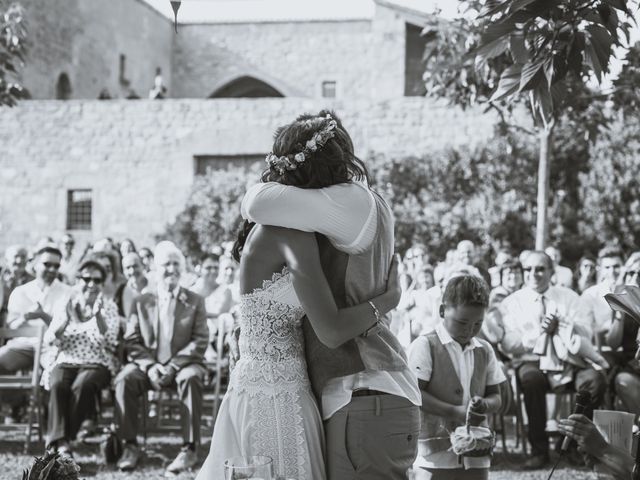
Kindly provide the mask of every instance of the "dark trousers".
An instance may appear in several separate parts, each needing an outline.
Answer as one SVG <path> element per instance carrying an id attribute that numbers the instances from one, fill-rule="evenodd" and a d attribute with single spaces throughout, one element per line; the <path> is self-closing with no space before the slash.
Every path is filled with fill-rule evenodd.
<path id="1" fill-rule="evenodd" d="M 545 429 L 547 417 L 546 395 L 551 389 L 547 375 L 539 369 L 538 363 L 528 362 L 520 366 L 517 370 L 517 375 L 524 397 L 525 407 L 529 422 L 528 429 L 528 438 L 532 448 L 532 455 L 544 455 L 548 453 L 549 445 Z M 601 405 L 606 391 L 606 379 L 604 375 L 590 368 L 582 369 L 576 368 L 573 383 L 576 391 L 587 390 L 591 394 L 592 402 L 586 412 L 586 416 L 591 416 L 593 409 Z"/>
<path id="2" fill-rule="evenodd" d="M 64 439 L 69 441 L 74 439 L 78 432 L 83 421 L 88 418 L 96 418 L 96 399 L 101 389 L 109 385 L 110 371 L 104 366 L 84 367 L 80 366 L 58 365 L 50 373 L 50 392 L 48 406 L 48 416 L 47 443 L 50 444 L 55 441 Z"/>
<path id="3" fill-rule="evenodd" d="M 151 389 L 151 384 L 147 375 L 138 368 L 134 363 L 125 366 L 117 375 L 115 381 L 116 406 L 119 422 L 120 437 L 127 441 L 135 441 L 138 431 L 139 400 L 141 396 Z M 186 366 L 176 373 L 175 384 L 182 407 L 181 417 L 183 437 L 184 442 L 199 445 L 200 441 L 200 426 L 202 414 L 203 390 L 203 379 L 207 370 L 202 366 L 197 364 L 192 364 Z"/>
<path id="4" fill-rule="evenodd" d="M 420 428 L 420 407 L 412 404 L 409 400 L 393 395 L 377 395 L 374 396 L 353 397 L 350 403 L 339 410 L 325 422 L 327 453 L 327 474 L 329 480 L 406 480 L 408 471 L 417 457 L 417 444 Z"/>

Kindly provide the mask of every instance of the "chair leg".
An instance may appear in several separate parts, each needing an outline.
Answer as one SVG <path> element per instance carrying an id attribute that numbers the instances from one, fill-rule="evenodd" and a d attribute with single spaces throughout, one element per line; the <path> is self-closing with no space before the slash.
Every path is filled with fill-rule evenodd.
<path id="1" fill-rule="evenodd" d="M 32 431 L 32 427 L 34 419 L 33 416 L 35 404 L 34 399 L 35 392 L 31 392 L 29 396 L 29 401 L 27 415 L 26 437 L 24 449 L 24 453 L 27 454 L 29 451 Z"/>
<path id="2" fill-rule="evenodd" d="M 147 392 L 142 393 L 142 418 L 143 440 L 143 449 L 146 450 L 147 442 L 147 427 L 148 405 L 148 401 Z"/>
<path id="3" fill-rule="evenodd" d="M 39 390 L 37 394 L 36 405 L 36 413 L 38 436 L 38 441 L 41 442 L 43 441 L 43 424 L 42 405 L 41 403 L 42 399 Z"/>

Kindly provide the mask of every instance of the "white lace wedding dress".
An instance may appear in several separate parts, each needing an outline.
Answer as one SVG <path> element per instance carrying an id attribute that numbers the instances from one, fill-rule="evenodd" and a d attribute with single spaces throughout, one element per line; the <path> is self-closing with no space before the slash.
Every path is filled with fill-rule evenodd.
<path id="1" fill-rule="evenodd" d="M 231 374 L 228 390 L 222 402 L 215 425 L 209 454 L 195 480 L 224 480 L 224 460 L 230 457 L 264 455 L 272 457 L 275 476 L 300 480 L 322 480 L 326 479 L 324 461 L 324 436 L 321 418 L 308 379 L 301 322 L 304 313 L 294 291 L 289 272 L 285 268 L 282 273 L 274 274 L 272 280 L 263 282 L 263 287 L 241 297 L 240 305 L 241 319 L 241 333 L 239 341 L 240 359 Z"/>

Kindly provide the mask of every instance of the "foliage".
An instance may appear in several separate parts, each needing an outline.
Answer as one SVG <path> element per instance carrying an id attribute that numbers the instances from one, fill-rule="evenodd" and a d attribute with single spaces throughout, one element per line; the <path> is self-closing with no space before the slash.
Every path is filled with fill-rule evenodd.
<path id="1" fill-rule="evenodd" d="M 628 250 L 636 250 L 640 245 L 640 178 L 637 174 L 640 170 L 640 119 L 636 117 L 616 120 L 607 131 L 603 133 L 591 150 L 590 155 L 588 172 L 581 175 L 581 196 L 583 203 L 584 218 L 580 223 L 580 231 L 583 236 L 596 238 L 600 242 L 615 241 Z"/>
<path id="2" fill-rule="evenodd" d="M 179 213 L 174 221 L 159 238 L 172 240 L 186 253 L 197 258 L 206 252 L 226 241 L 234 239 L 240 222 L 240 202 L 248 186 L 258 181 L 262 164 L 257 164 L 251 168 L 239 167 L 220 170 L 209 170 L 206 175 L 196 178 L 185 208 Z"/>
<path id="3" fill-rule="evenodd" d="M 34 457 L 34 464 L 28 469 L 23 471 L 22 480 L 78 480 L 79 476 L 80 467 L 76 464 L 72 458 L 62 457 L 56 452 L 47 453 L 42 457 Z"/>
<path id="4" fill-rule="evenodd" d="M 621 110 L 628 114 L 636 114 L 640 113 L 640 41 L 629 49 L 626 58 L 626 62 L 621 71 L 617 79 L 613 82 L 614 90 L 611 99 L 616 108 Z"/>
<path id="5" fill-rule="evenodd" d="M 6 0 L 0 0 L 0 105 L 6 105 L 11 106 L 15 105 L 17 100 L 28 95 L 24 89 L 17 80 L 18 70 L 24 61 L 26 36 L 27 32 L 23 8 L 17 3 L 7 4 Z"/>

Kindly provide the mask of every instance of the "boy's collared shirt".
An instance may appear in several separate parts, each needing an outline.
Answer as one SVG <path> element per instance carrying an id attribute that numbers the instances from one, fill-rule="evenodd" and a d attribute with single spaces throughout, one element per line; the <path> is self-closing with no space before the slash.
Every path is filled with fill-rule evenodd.
<path id="1" fill-rule="evenodd" d="M 463 404 L 468 404 L 470 397 L 471 378 L 473 374 L 475 361 L 474 348 L 483 348 L 483 342 L 490 350 L 486 374 L 486 386 L 498 385 L 507 379 L 499 366 L 493 350 L 488 343 L 474 337 L 464 348 L 454 340 L 441 322 L 435 329 L 438 338 L 448 353 L 463 390 Z M 490 457 L 471 458 L 463 456 L 461 464 L 457 455 L 450 451 L 435 452 L 425 457 L 418 457 L 414 466 L 420 467 L 445 469 L 464 468 L 490 468 Z M 430 381 L 432 374 L 432 361 L 428 338 L 420 336 L 412 344 L 409 350 L 409 367 L 416 374 L 417 378 L 426 382 Z"/>

